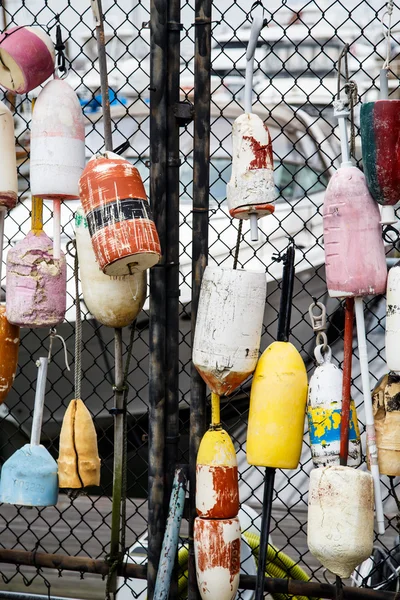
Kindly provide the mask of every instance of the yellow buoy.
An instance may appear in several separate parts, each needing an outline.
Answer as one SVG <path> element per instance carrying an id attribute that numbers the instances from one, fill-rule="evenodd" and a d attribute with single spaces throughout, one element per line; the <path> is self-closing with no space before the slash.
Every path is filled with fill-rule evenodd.
<path id="1" fill-rule="evenodd" d="M 290 342 L 273 342 L 264 352 L 258 361 L 253 380 L 251 391 L 248 429 L 247 438 L 247 460 L 251 465 L 291 469 L 297 468 L 299 462 L 304 429 L 304 424 L 307 394 L 307 375 L 304 363 L 297 349 Z"/>

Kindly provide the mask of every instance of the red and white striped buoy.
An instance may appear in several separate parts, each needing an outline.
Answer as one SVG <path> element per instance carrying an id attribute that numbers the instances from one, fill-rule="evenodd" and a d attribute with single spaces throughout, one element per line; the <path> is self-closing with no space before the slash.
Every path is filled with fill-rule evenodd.
<path id="1" fill-rule="evenodd" d="M 95 254 L 100 267 L 106 275 L 119 276 L 129 275 L 152 267 L 159 261 L 161 249 L 159 240 L 142 180 L 138 171 L 131 163 L 112 152 L 107 152 L 92 157 L 84 170 L 79 182 L 81 202 L 86 216 Z"/>
<path id="2" fill-rule="evenodd" d="M 22 94 L 28 93 L 48 79 L 54 73 L 55 52 L 52 40 L 39 26 L 19 26 L 8 29 L 0 35 L 0 85 L 15 93 Z"/>

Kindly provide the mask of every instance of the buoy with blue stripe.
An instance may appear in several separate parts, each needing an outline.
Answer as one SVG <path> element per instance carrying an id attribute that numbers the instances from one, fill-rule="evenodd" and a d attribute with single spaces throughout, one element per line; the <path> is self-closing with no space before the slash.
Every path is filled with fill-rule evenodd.
<path id="1" fill-rule="evenodd" d="M 87 221 L 95 255 L 100 267 L 105 274 L 112 276 L 127 276 L 147 269 L 158 263 L 161 253 L 161 247 L 141 177 L 138 170 L 129 162 L 117 154 L 108 151 L 103 154 L 94 155 L 84 169 L 79 184 L 81 201 Z"/>

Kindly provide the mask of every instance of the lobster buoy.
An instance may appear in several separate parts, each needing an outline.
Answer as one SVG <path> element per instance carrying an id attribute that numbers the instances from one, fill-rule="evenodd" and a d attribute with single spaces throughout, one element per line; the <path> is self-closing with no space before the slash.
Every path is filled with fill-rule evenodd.
<path id="1" fill-rule="evenodd" d="M 10 28 L 0 35 L 0 85 L 17 94 L 26 94 L 41 84 L 54 73 L 55 54 L 54 46 L 50 37 L 38 26 L 19 26 Z"/>
<path id="2" fill-rule="evenodd" d="M 67 200 L 79 197 L 79 180 L 85 165 L 85 133 L 82 110 L 77 96 L 74 91 L 66 81 L 59 79 L 54 79 L 47 83 L 39 95 L 36 102 L 32 117 L 30 163 L 31 190 L 33 195 L 42 198 Z"/>
<path id="3" fill-rule="evenodd" d="M 319 467 L 340 465 L 340 438 L 342 395 L 342 382 L 343 378 L 341 370 L 331 362 L 332 353 L 329 346 L 322 355 L 322 346 L 317 346 L 314 352 L 318 365 L 311 378 L 309 384 L 307 413 L 308 417 L 311 452 L 314 466 Z M 355 467 L 361 465 L 361 444 L 358 423 L 354 401 L 350 400 L 349 440 L 348 445 L 348 466 Z"/>
<path id="4" fill-rule="evenodd" d="M 96 258 L 103 272 L 111 276 L 125 276 L 148 269 L 159 261 L 161 250 L 159 239 L 152 217 L 144 186 L 138 170 L 129 162 L 113 152 L 107 152 L 92 157 L 83 172 L 79 184 L 81 202 L 85 213 Z"/>
<path id="5" fill-rule="evenodd" d="M 378 448 L 378 460 L 380 473 L 390 476 L 400 476 L 400 374 L 389 373 L 378 383 L 373 392 L 372 398 L 376 439 L 376 444 Z"/>
<path id="6" fill-rule="evenodd" d="M 66 264 L 65 255 L 61 253 L 60 259 L 54 259 L 53 254 L 53 244 L 49 237 L 42 231 L 36 232 L 30 231 L 27 236 L 8 252 L 6 277 L 7 289 L 6 303 L 7 317 L 10 323 L 23 327 L 35 328 L 40 327 L 54 327 L 64 320 L 66 308 Z"/>
<path id="7" fill-rule="evenodd" d="M 233 391 L 254 371 L 258 359 L 266 295 L 266 278 L 265 273 L 206 266 L 202 280 L 193 347 L 193 363 L 212 392 L 221 395 L 228 395 Z"/>
<path id="8" fill-rule="evenodd" d="M 247 462 L 252 465 L 276 468 L 293 469 L 297 468 L 300 458 L 304 427 L 305 412 L 307 399 L 307 375 L 304 363 L 297 349 L 289 342 L 272 342 L 259 359 L 253 379 L 251 390 L 247 438 Z"/>
<path id="9" fill-rule="evenodd" d="M 230 215 L 235 218 L 248 220 L 253 213 L 259 218 L 274 212 L 275 188 L 273 174 L 273 161 L 271 137 L 268 128 L 257 114 L 246 113 L 239 116 L 233 124 L 232 135 L 233 146 L 232 155 L 232 173 L 231 178 L 227 185 L 227 197 Z"/>
<path id="10" fill-rule="evenodd" d="M 202 439 L 197 456 L 196 477 L 196 509 L 199 516 L 208 519 L 227 519 L 236 517 L 239 511 L 238 470 L 236 452 L 230 437 L 227 432 L 221 428 L 212 428 L 206 432 Z"/>
<path id="11" fill-rule="evenodd" d="M 240 567 L 240 554 L 241 534 L 239 518 L 221 520 L 217 519 L 204 519 L 197 517 L 194 522 L 194 545 L 197 581 L 202 600 L 213 600 L 217 598 L 221 600 L 233 600 L 238 590 Z"/>
<path id="12" fill-rule="evenodd" d="M 12 113 L 4 103 L 0 101 L 0 153 L 1 157 L 0 166 L 0 210 L 4 207 L 8 209 L 15 207 L 18 195 L 18 185 L 16 159 L 15 141 L 14 132 L 14 125 Z"/>
<path id="13" fill-rule="evenodd" d="M 399 347 L 400 325 L 400 263 L 399 262 L 388 271 L 387 285 L 386 302 L 386 325 L 385 334 L 386 360 L 388 369 L 400 374 L 400 356 Z"/>
<path id="14" fill-rule="evenodd" d="M 400 199 L 399 189 L 400 185 L 400 159 L 398 151 L 398 140 L 400 133 L 400 100 L 381 99 L 374 102 L 362 104 L 360 114 L 360 128 L 362 147 L 363 168 L 370 193 L 377 203 L 383 206 L 382 223 L 395 223 L 394 209 L 387 210 L 387 207 L 393 207 Z"/>
<path id="15" fill-rule="evenodd" d="M 141 310 L 145 302 L 147 287 L 147 277 L 145 271 L 121 278 L 112 278 L 102 272 L 96 260 L 93 249 L 86 219 L 82 208 L 78 208 L 75 217 L 75 230 L 81 283 L 84 301 L 88 309 L 95 319 L 105 326 L 116 328 L 124 327 L 132 323 Z"/>
<path id="16" fill-rule="evenodd" d="M 372 551 L 374 534 L 374 496 L 373 479 L 370 473 L 343 466 L 331 466 L 312 470 L 310 474 L 310 483 L 308 499 L 308 546 L 310 551 L 328 570 L 342 578 L 348 578 L 356 566 L 369 557 Z"/>
<path id="17" fill-rule="evenodd" d="M 0 404 L 3 403 L 13 384 L 17 368 L 20 333 L 19 327 L 11 324 L 7 318 L 5 305 L 0 305 Z"/>
<path id="18" fill-rule="evenodd" d="M 378 207 L 369 193 L 364 174 L 356 166 L 342 166 L 331 178 L 326 191 L 323 210 L 323 223 L 326 265 L 326 276 L 329 295 L 333 297 L 347 297 L 383 294 L 386 288 L 387 268 Z"/>

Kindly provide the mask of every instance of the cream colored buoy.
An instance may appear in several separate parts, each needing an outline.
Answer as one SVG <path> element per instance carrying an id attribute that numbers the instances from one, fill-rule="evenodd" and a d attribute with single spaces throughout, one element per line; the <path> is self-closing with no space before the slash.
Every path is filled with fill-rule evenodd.
<path id="1" fill-rule="evenodd" d="M 15 142 L 13 117 L 9 109 L 4 103 L 0 101 L 0 154 L 1 158 L 0 163 L 0 210 L 9 209 L 13 208 L 17 204 L 18 190 L 18 186 Z"/>
<path id="2" fill-rule="evenodd" d="M 77 95 L 68 83 L 61 79 L 54 79 L 46 84 L 36 100 L 35 107 L 32 117 L 30 163 L 30 175 L 32 195 L 42 198 L 66 200 L 79 198 L 79 180 L 85 165 L 85 131 L 82 110 Z"/>
<path id="3" fill-rule="evenodd" d="M 376 443 L 378 450 L 378 460 L 380 473 L 390 476 L 400 476 L 400 374 L 388 373 L 378 384 L 374 389 L 372 397 L 376 439 Z"/>
<path id="4" fill-rule="evenodd" d="M 373 478 L 369 473 L 343 466 L 333 466 L 311 470 L 308 503 L 308 546 L 310 551 L 328 570 L 342 578 L 346 578 L 350 576 L 354 568 L 370 556 L 373 547 L 374 529 L 374 495 Z"/>
<path id="5" fill-rule="evenodd" d="M 233 391 L 254 371 L 258 359 L 266 295 L 266 277 L 265 273 L 206 266 L 201 286 L 193 348 L 193 363 L 213 393 L 220 395 L 228 395 Z"/>
<path id="6" fill-rule="evenodd" d="M 289 342 L 273 342 L 264 352 L 260 358 L 254 375 L 251 390 L 247 440 L 247 461 L 252 465 L 276 468 L 293 469 L 297 468 L 300 458 L 303 437 L 305 413 L 307 397 L 307 375 L 304 363 L 297 349 Z"/>
<path id="7" fill-rule="evenodd" d="M 194 544 L 197 580 L 200 593 L 203 600 L 233 600 L 238 590 L 240 567 L 240 550 L 241 536 L 240 523 L 238 518 L 222 520 L 213 519 L 209 520 L 196 517 L 194 524 Z"/>
<path id="8" fill-rule="evenodd" d="M 75 220 L 75 229 L 77 248 L 79 259 L 79 266 L 83 297 L 87 308 L 97 321 L 108 327 L 124 327 L 132 323 L 141 310 L 145 302 L 147 287 L 147 276 L 145 271 L 121 278 L 113 278 L 103 273 L 96 260 L 91 241 L 87 223 L 83 209 L 79 208 L 76 213 Z"/>
<path id="9" fill-rule="evenodd" d="M 388 273 L 386 296 L 386 333 L 385 337 L 386 355 L 386 361 L 389 370 L 400 373 L 400 356 L 399 347 L 400 325 L 400 263 L 398 263 L 390 269 Z"/>

